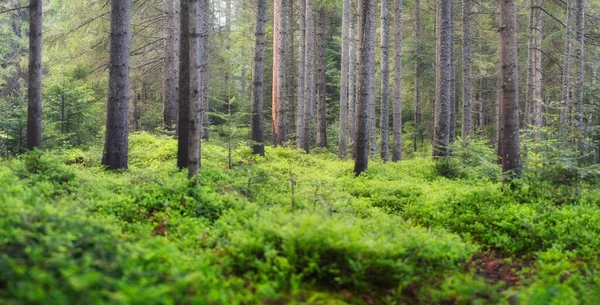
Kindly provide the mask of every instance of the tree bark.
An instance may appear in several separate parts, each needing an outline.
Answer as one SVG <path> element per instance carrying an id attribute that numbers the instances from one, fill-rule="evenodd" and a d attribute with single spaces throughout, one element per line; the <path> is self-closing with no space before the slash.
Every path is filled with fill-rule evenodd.
<path id="1" fill-rule="evenodd" d="M 500 0 L 500 52 L 501 80 L 502 84 L 501 89 L 500 114 L 500 157 L 502 161 L 502 169 L 505 174 L 520 174 L 521 169 L 520 158 L 519 110 L 518 91 L 517 41 L 517 17 L 516 0 Z"/>
<path id="2" fill-rule="evenodd" d="M 472 133 L 472 81 L 472 63 L 473 59 L 471 19 L 472 21 L 472 0 L 464 0 L 463 5 L 463 82 L 463 106 L 462 129 L 462 138 L 464 143 L 468 143 Z"/>
<path id="3" fill-rule="evenodd" d="M 251 136 L 253 153 L 264 156 L 264 142 L 263 115 L 263 90 L 264 68 L 265 27 L 266 21 L 266 0 L 256 0 L 256 9 L 255 34 L 253 82 L 252 96 L 251 119 Z"/>
<path id="4" fill-rule="evenodd" d="M 402 74 L 403 76 L 402 67 L 402 0 L 396 0 L 395 7 L 395 12 L 394 43 L 395 41 L 394 50 L 394 91 L 393 114 L 393 137 L 394 141 L 392 155 L 392 161 L 396 162 L 402 160 Z"/>
<path id="5" fill-rule="evenodd" d="M 289 140 L 290 130 L 294 131 L 296 127 L 295 119 L 296 121 L 295 90 L 296 86 L 295 48 L 294 42 L 295 32 L 295 23 L 294 6 L 292 0 L 287 0 L 286 3 L 287 16 L 286 23 L 287 33 L 286 56 L 286 114 L 287 118 L 286 129 L 286 140 Z"/>
<path id="6" fill-rule="evenodd" d="M 356 156 L 354 168 L 355 176 L 359 175 L 368 168 L 369 142 L 369 104 L 374 94 L 373 89 L 375 60 L 373 51 L 375 46 L 375 0 L 358 0 L 359 6 L 358 31 L 359 51 L 359 56 L 357 84 L 357 95 L 355 145 Z"/>
<path id="7" fill-rule="evenodd" d="M 27 131 L 27 149 L 33 150 L 35 148 L 40 149 L 42 144 L 42 0 L 30 0 L 29 11 L 29 70 L 28 93 Z"/>
<path id="8" fill-rule="evenodd" d="M 209 54 L 210 22 L 210 5 L 209 0 L 199 0 L 200 29 L 199 30 L 202 48 L 200 53 L 201 57 L 200 75 L 201 77 L 200 83 L 201 85 L 200 92 L 202 100 L 201 109 L 202 117 L 201 121 L 202 127 L 202 131 L 201 136 L 203 140 L 209 140 L 209 134 L 210 121 L 209 114 L 209 82 L 210 76 Z"/>
<path id="9" fill-rule="evenodd" d="M 454 31 L 454 6 L 452 2 L 451 4 L 450 13 L 451 11 L 450 20 L 450 84 L 450 117 L 449 144 L 454 142 L 456 137 L 456 129 L 458 109 L 457 105 L 456 82 L 456 65 L 455 54 Z"/>
<path id="10" fill-rule="evenodd" d="M 569 112 L 571 107 L 570 94 L 570 90 L 572 55 L 572 32 L 573 16 L 574 14 L 572 4 L 572 0 L 566 0 L 567 6 L 567 19 L 566 26 L 565 49 L 565 57 L 563 66 L 562 87 L 561 107 L 559 124 L 560 122 L 560 135 L 561 141 L 565 141 L 568 132 L 569 116 Z"/>
<path id="11" fill-rule="evenodd" d="M 350 27 L 350 21 L 351 17 L 350 13 L 351 7 L 350 8 L 351 0 L 343 0 L 342 9 L 342 43 L 341 66 L 340 89 L 340 98 L 339 135 L 338 158 L 343 159 L 346 157 L 347 145 L 348 114 L 349 82 L 350 56 L 349 51 L 350 35 L 349 37 Z"/>
<path id="12" fill-rule="evenodd" d="M 282 145 L 286 140 L 285 97 L 285 76 L 286 62 L 285 58 L 286 36 L 286 29 L 285 25 L 286 15 L 285 4 L 286 0 L 274 0 L 274 12 L 273 35 L 273 68 L 272 91 L 272 115 L 275 138 L 275 145 Z"/>
<path id="13" fill-rule="evenodd" d="M 533 65 L 532 76 L 532 82 L 533 84 L 532 89 L 533 123 L 537 128 L 541 128 L 543 126 L 542 107 L 542 64 L 542 47 L 543 25 L 543 13 L 539 8 L 535 10 L 533 18 L 533 31 L 532 33 L 535 38 L 533 41 L 532 53 L 535 60 Z M 536 2 L 536 6 L 541 6 L 541 0 L 533 0 Z"/>
<path id="14" fill-rule="evenodd" d="M 177 41 L 178 34 L 177 19 L 177 0 L 164 0 L 164 48 L 163 94 L 163 119 L 164 127 L 168 130 L 176 130 L 178 112 L 178 77 L 179 59 Z"/>
<path id="15" fill-rule="evenodd" d="M 415 67 L 414 88 L 415 97 L 414 126 L 415 130 L 414 135 L 413 151 L 416 152 L 417 150 L 417 138 L 419 133 L 422 133 L 421 120 L 421 62 L 421 58 L 420 56 L 422 51 L 421 44 L 421 35 L 420 0 L 415 0 L 415 42 L 416 46 L 415 51 L 416 51 L 415 62 Z"/>
<path id="16" fill-rule="evenodd" d="M 129 79 L 130 57 L 131 35 L 130 25 L 131 13 L 131 0 L 111 1 L 110 44 L 109 67 L 109 81 L 107 111 L 106 131 L 104 149 L 102 164 L 106 166 L 110 169 L 127 169 L 128 163 L 128 140 L 129 118 Z"/>
<path id="17" fill-rule="evenodd" d="M 576 20 L 577 26 L 576 34 L 577 46 L 577 62 L 578 70 L 575 91 L 575 96 L 577 104 L 576 114 L 577 120 L 577 126 L 579 133 L 579 139 L 583 139 L 583 128 L 584 130 L 583 114 L 584 81 L 584 58 L 585 36 L 584 38 L 585 30 L 585 0 L 576 0 L 577 9 L 576 10 L 577 16 Z"/>
<path id="18" fill-rule="evenodd" d="M 381 139 L 380 156 L 384 162 L 389 161 L 389 124 L 390 126 L 389 118 L 390 98 L 389 75 L 389 63 L 390 37 L 389 30 L 390 26 L 389 15 L 389 0 L 381 0 L 381 90 L 380 113 L 380 127 Z"/>
<path id="19" fill-rule="evenodd" d="M 189 3 L 185 0 L 180 0 L 180 38 L 179 42 L 180 54 L 179 69 L 181 77 L 179 77 L 179 94 L 178 99 L 179 104 L 178 127 L 178 153 L 177 166 L 181 169 L 188 167 L 189 134 L 190 116 L 190 44 Z"/>
<path id="20" fill-rule="evenodd" d="M 315 91 L 315 70 L 314 66 L 315 62 L 314 58 L 315 54 L 315 41 L 314 37 L 315 31 L 315 21 L 314 0 L 306 0 L 305 17 L 305 55 L 304 80 L 304 106 L 303 125 L 304 129 L 302 134 L 301 147 L 308 153 L 310 150 L 310 123 L 314 110 L 316 89 Z"/>
<path id="21" fill-rule="evenodd" d="M 327 112 L 326 105 L 326 48 L 325 26 L 325 11 L 323 7 L 320 7 L 317 12 L 318 25 L 316 33 L 317 35 L 315 60 L 316 58 L 316 92 L 317 114 L 317 131 L 316 146 L 324 148 L 328 146 L 327 139 L 327 125 L 326 116 Z"/>
<path id="22" fill-rule="evenodd" d="M 451 26 L 451 16 L 452 0 L 442 0 L 439 2 L 438 15 L 438 22 L 439 26 L 438 37 L 439 48 L 437 64 L 438 70 L 436 77 L 437 90 L 436 94 L 435 123 L 433 151 L 433 157 L 449 156 L 449 149 L 451 100 L 450 89 L 451 91 L 451 58 L 450 53 L 452 33 Z"/>
<path id="23" fill-rule="evenodd" d="M 203 43 L 202 30 L 202 23 L 201 0 L 190 0 L 189 4 L 190 20 L 190 90 L 190 109 L 189 140 L 188 163 L 188 172 L 190 177 L 197 176 L 201 165 L 201 142 L 202 132 L 203 88 L 203 65 L 202 61 L 205 50 Z"/>
<path id="24" fill-rule="evenodd" d="M 296 128 L 297 144 L 298 148 L 304 148 L 305 136 L 304 132 L 305 130 L 305 111 L 306 106 L 305 93 L 305 76 L 306 42 L 306 4 L 307 0 L 300 0 L 299 29 L 300 33 L 299 42 L 299 54 L 298 75 L 297 92 L 298 96 L 297 111 L 297 119 Z"/>
<path id="25" fill-rule="evenodd" d="M 348 83 L 348 138 L 350 150 L 352 157 L 355 157 L 354 140 L 356 121 L 355 111 L 356 109 L 356 70 L 358 63 L 356 40 L 355 14 L 351 13 L 349 24 L 349 30 L 348 35 L 349 39 L 348 54 L 349 52 Z M 356 7 L 355 2 L 351 0 L 351 7 Z"/>

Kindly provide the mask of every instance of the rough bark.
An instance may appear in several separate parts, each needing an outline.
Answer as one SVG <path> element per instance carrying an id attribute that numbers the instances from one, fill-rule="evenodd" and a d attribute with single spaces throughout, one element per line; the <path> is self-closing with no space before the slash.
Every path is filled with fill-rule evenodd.
<path id="1" fill-rule="evenodd" d="M 439 27 L 437 40 L 439 45 L 439 49 L 438 53 L 436 82 L 437 86 L 436 94 L 435 123 L 433 149 L 433 157 L 448 156 L 449 152 L 450 125 L 451 99 L 451 58 L 450 54 L 451 40 L 451 16 L 452 0 L 442 0 L 439 2 L 438 15 L 438 21 Z"/>
<path id="2" fill-rule="evenodd" d="M 202 17 L 200 0 L 190 0 L 189 4 L 190 20 L 190 24 L 189 28 L 190 32 L 190 112 L 189 135 L 188 166 L 188 172 L 190 177 L 197 176 L 201 165 L 201 147 L 203 98 L 202 95 L 202 78 L 203 69 L 202 58 L 205 51 L 202 38 Z"/>
<path id="3" fill-rule="evenodd" d="M 327 138 L 327 123 L 326 116 L 327 112 L 326 105 L 326 48 L 325 26 L 325 11 L 322 7 L 317 11 L 318 26 L 316 30 L 317 37 L 316 42 L 316 52 L 315 56 L 316 62 L 316 84 L 317 124 L 317 128 L 316 147 L 328 147 Z"/>
<path id="4" fill-rule="evenodd" d="M 127 169 L 128 163 L 128 140 L 129 118 L 129 79 L 131 32 L 130 28 L 131 10 L 131 0 L 111 1 L 110 42 L 109 67 L 109 81 L 107 111 L 106 131 L 104 149 L 102 164 L 106 166 L 110 169 Z"/>
<path id="5" fill-rule="evenodd" d="M 163 100 L 163 121 L 164 127 L 168 130 L 176 130 L 177 118 L 179 110 L 178 99 L 178 85 L 179 63 L 179 55 L 177 42 L 178 32 L 177 20 L 178 12 L 178 0 L 164 0 L 164 25 L 164 53 L 163 92 L 162 96 Z"/>
<path id="6" fill-rule="evenodd" d="M 348 34 L 349 38 L 349 44 L 348 48 L 349 57 L 348 80 L 348 138 L 351 155 L 354 157 L 354 139 L 356 122 L 355 118 L 356 100 L 356 71 L 358 56 L 357 58 L 355 30 L 355 14 L 351 14 Z M 351 1 L 353 7 L 355 7 L 355 2 Z"/>
<path id="7" fill-rule="evenodd" d="M 253 153 L 264 156 L 264 142 L 263 115 L 263 90 L 264 68 L 265 27 L 266 21 L 266 0 L 256 0 L 256 15 L 254 35 L 255 35 L 254 58 L 254 63 L 251 114 L 251 136 Z"/>
<path id="8" fill-rule="evenodd" d="M 296 87 L 296 82 L 295 49 L 294 39 L 295 35 L 295 18 L 293 0 L 288 0 L 286 3 L 287 16 L 286 23 L 287 32 L 286 55 L 286 118 L 287 116 L 286 131 L 287 139 L 289 141 L 290 131 L 295 131 L 296 109 L 295 93 Z"/>
<path id="9" fill-rule="evenodd" d="M 202 101 L 201 108 L 202 117 L 201 121 L 202 127 L 202 131 L 201 136 L 203 140 L 209 140 L 209 129 L 210 125 L 209 112 L 209 79 L 210 75 L 209 57 L 210 19 L 210 5 L 209 0 L 199 0 L 199 4 L 200 26 L 199 30 L 202 48 L 201 51 L 201 65 L 200 72 L 201 78 L 200 82 L 201 84 L 200 93 Z"/>
<path id="10" fill-rule="evenodd" d="M 419 133 L 422 133 L 421 120 L 421 61 L 421 35 L 420 0 L 415 0 L 415 8 L 414 12 L 415 16 L 415 36 L 416 46 L 415 63 L 414 70 L 415 68 L 414 87 L 414 104 L 415 102 L 414 121 L 415 129 L 413 142 L 413 151 L 416 152 L 417 148 L 417 138 Z"/>
<path id="11" fill-rule="evenodd" d="M 537 128 L 541 128 L 543 124 L 542 109 L 542 49 L 543 27 L 543 13 L 539 8 L 535 10 L 534 15 L 533 31 L 532 33 L 535 38 L 533 41 L 533 46 L 531 52 L 533 53 L 534 61 L 532 69 L 532 97 L 533 123 Z M 541 0 L 536 0 L 536 6 L 541 5 Z"/>
<path id="12" fill-rule="evenodd" d="M 463 5 L 463 85 L 463 106 L 462 129 L 462 138 L 464 143 L 468 143 L 472 133 L 472 75 L 472 63 L 473 59 L 471 19 L 472 19 L 472 0 L 464 0 Z"/>
<path id="13" fill-rule="evenodd" d="M 568 131 L 569 117 L 569 112 L 571 107 L 570 94 L 571 71 L 572 59 L 572 32 L 573 18 L 574 14 L 572 4 L 572 0 L 566 0 L 567 6 L 566 36 L 565 39 L 565 56 L 563 65 L 562 88 L 560 119 L 559 121 L 560 125 L 560 133 L 561 141 L 565 140 Z"/>
<path id="14" fill-rule="evenodd" d="M 373 78 L 370 84 L 371 86 L 369 91 L 373 93 L 369 95 L 369 108 L 368 112 L 369 120 L 368 126 L 369 136 L 369 149 L 371 157 L 375 157 L 377 153 L 377 129 L 376 106 L 376 91 L 375 72 L 376 68 L 375 53 L 375 47 L 368 50 L 373 54 L 369 55 L 375 59 L 373 61 L 374 65 L 372 70 L 372 74 L 369 74 L 369 78 Z"/>
<path id="15" fill-rule="evenodd" d="M 304 70 L 304 112 L 303 117 L 304 121 L 302 125 L 304 129 L 302 134 L 303 138 L 300 139 L 301 147 L 308 153 L 310 150 L 310 123 L 314 110 L 313 110 L 315 103 L 315 68 L 314 66 L 315 62 L 314 58 L 315 54 L 315 41 L 314 37 L 315 31 L 315 21 L 314 0 L 306 0 L 305 17 L 305 57 L 304 61 L 305 65 Z"/>
<path id="16" fill-rule="evenodd" d="M 188 167 L 189 126 L 190 116 L 190 57 L 189 16 L 189 3 L 185 0 L 180 0 L 180 33 L 179 46 L 180 52 L 179 71 L 180 71 L 178 99 L 179 104 L 178 125 L 178 153 L 177 166 L 181 169 Z"/>
<path id="17" fill-rule="evenodd" d="M 29 9 L 29 69 L 28 92 L 27 131 L 27 149 L 41 148 L 42 142 L 42 0 L 30 0 Z"/>
<path id="18" fill-rule="evenodd" d="M 357 84 L 357 95 L 355 145 L 355 159 L 354 172 L 357 177 L 368 168 L 369 142 L 369 104 L 374 94 L 373 87 L 373 79 L 375 63 L 374 53 L 375 41 L 375 0 L 358 0 L 359 6 L 358 29 L 359 53 Z"/>
<path id="19" fill-rule="evenodd" d="M 350 27 L 350 20 L 351 16 L 350 12 L 351 8 L 350 6 L 351 0 L 343 0 L 342 9 L 342 43 L 341 66 L 340 88 L 339 125 L 339 136 L 338 157 L 343 160 L 346 156 L 347 144 L 348 114 L 349 82 L 350 56 L 349 51 L 350 35 L 349 37 Z"/>
<path id="20" fill-rule="evenodd" d="M 402 74 L 403 76 L 402 67 L 402 0 L 396 0 L 395 7 L 394 45 L 394 89 L 393 112 L 393 141 L 394 139 L 392 154 L 392 161 L 396 162 L 402 160 Z"/>
<path id="21" fill-rule="evenodd" d="M 517 17 L 516 0 L 500 0 L 500 42 L 501 89 L 500 110 L 500 157 L 502 161 L 502 169 L 505 174 L 520 174 L 521 169 L 520 158 L 519 110 L 518 89 L 517 43 Z"/>
<path id="22" fill-rule="evenodd" d="M 580 140 L 583 136 L 584 123 L 583 120 L 583 108 L 584 86 L 584 58 L 585 36 L 584 38 L 585 30 L 585 0 L 576 0 L 576 10 L 577 16 L 576 21 L 577 27 L 576 31 L 577 61 L 577 68 L 578 68 L 575 88 L 576 110 L 577 126 L 579 133 Z"/>
<path id="23" fill-rule="evenodd" d="M 456 136 L 456 128 L 458 111 L 457 107 L 456 80 L 456 63 L 455 54 L 454 31 L 454 6 L 452 2 L 450 10 L 451 14 L 450 19 L 450 59 L 451 57 L 450 66 L 450 118 L 449 139 L 449 143 L 454 143 Z"/>
<path id="24" fill-rule="evenodd" d="M 381 0 L 381 90 L 380 113 L 380 127 L 381 139 L 380 156 L 384 162 L 389 161 L 389 124 L 390 98 L 389 75 L 389 61 L 390 39 L 390 35 L 389 30 L 390 26 L 389 15 L 389 0 Z"/>
<path id="25" fill-rule="evenodd" d="M 298 95 L 297 112 L 296 119 L 297 117 L 296 128 L 297 144 L 298 148 L 304 148 L 305 134 L 304 136 L 305 126 L 304 128 L 305 120 L 304 116 L 306 103 L 304 89 L 305 91 L 305 61 L 306 45 L 305 47 L 306 39 L 306 0 L 300 0 L 299 21 L 299 29 L 300 33 L 299 42 L 299 56 L 298 71 L 297 94 Z"/>
<path id="26" fill-rule="evenodd" d="M 286 29 L 285 25 L 286 15 L 285 4 L 286 0 L 274 0 L 273 44 L 272 103 L 272 115 L 275 138 L 275 145 L 282 145 L 286 140 L 285 97 L 285 78 L 286 62 L 285 58 L 286 36 Z"/>

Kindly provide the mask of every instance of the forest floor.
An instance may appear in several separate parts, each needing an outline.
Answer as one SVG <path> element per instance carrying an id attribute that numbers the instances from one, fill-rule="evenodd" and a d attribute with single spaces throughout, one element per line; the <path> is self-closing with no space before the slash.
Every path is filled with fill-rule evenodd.
<path id="1" fill-rule="evenodd" d="M 499 168 L 483 164 L 453 163 L 445 167 L 427 158 L 414 158 L 396 163 L 371 162 L 368 171 L 356 179 L 352 174 L 352 161 L 339 161 L 335 155 L 320 149 L 308 154 L 292 148 L 267 148 L 266 158 L 251 156 L 247 147 L 233 150 L 230 170 L 227 149 L 215 142 L 203 143 L 202 168 L 196 184 L 176 168 L 176 143 L 174 139 L 142 133 L 130 137 L 130 169 L 125 172 L 109 172 L 99 167 L 100 148 L 34 152 L 0 164 L 0 304 L 17 304 L 600 304 L 600 189 L 589 184 L 562 186 L 526 177 L 507 190 L 499 181 Z"/>

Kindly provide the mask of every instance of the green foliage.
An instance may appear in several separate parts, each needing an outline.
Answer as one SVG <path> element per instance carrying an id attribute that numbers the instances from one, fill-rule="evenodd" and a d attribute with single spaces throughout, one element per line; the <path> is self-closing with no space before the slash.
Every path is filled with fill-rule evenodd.
<path id="1" fill-rule="evenodd" d="M 228 166 L 227 144 L 214 140 L 203 143 L 203 163 L 197 185 L 175 167 L 176 143 L 172 138 L 140 132 L 130 136 L 130 169 L 125 172 L 107 172 L 98 165 L 101 154 L 98 148 L 34 151 L 0 164 L 0 303 L 5 304 L 303 304 L 507 304 L 510 298 L 524 304 L 596 304 L 599 296 L 598 272 L 600 191 L 583 183 L 573 186 L 542 183 L 531 177 L 521 178 L 513 191 L 502 187 L 489 147 L 472 140 L 472 152 L 456 147 L 452 159 L 461 174 L 453 179 L 440 176 L 437 163 L 429 158 L 416 158 L 396 163 L 371 162 L 369 170 L 357 178 L 352 177 L 352 161 L 340 161 L 324 148 L 308 154 L 290 147 L 266 148 L 266 158 L 252 156 L 244 146 L 231 150 L 232 168 Z M 499 257 L 522 269 L 507 274 L 477 264 L 483 252 Z M 576 200 L 563 200 L 566 190 L 579 194 Z M 470 167 L 491 168 L 488 174 L 472 171 Z"/>

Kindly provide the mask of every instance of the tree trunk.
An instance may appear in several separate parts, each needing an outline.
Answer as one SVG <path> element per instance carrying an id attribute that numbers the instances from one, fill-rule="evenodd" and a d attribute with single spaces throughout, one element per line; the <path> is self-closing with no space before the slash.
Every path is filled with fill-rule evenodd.
<path id="1" fill-rule="evenodd" d="M 326 28 L 325 19 L 325 11 L 323 7 L 320 7 L 317 13 L 318 25 L 317 29 L 316 52 L 315 56 L 317 72 L 316 75 L 316 84 L 317 122 L 317 130 L 316 147 L 328 147 L 327 138 L 327 125 L 326 116 L 327 112 L 326 105 L 326 47 L 325 26 Z"/>
<path id="2" fill-rule="evenodd" d="M 209 57 L 210 19 L 210 7 L 209 0 L 199 0 L 200 29 L 199 30 L 202 48 L 200 53 L 201 57 L 200 76 L 201 76 L 200 85 L 201 83 L 200 93 L 202 101 L 201 107 L 202 119 L 201 117 L 202 131 L 201 136 L 203 140 L 209 140 L 209 134 L 210 121 L 209 116 L 209 83 L 210 75 Z"/>
<path id="3" fill-rule="evenodd" d="M 350 38 L 349 34 L 350 30 L 351 14 L 350 15 L 351 5 L 351 0 L 343 0 L 342 11 L 342 43 L 341 66 L 340 89 L 340 100 L 339 135 L 338 158 L 343 159 L 346 157 L 347 143 L 348 115 L 349 81 L 350 57 L 349 48 Z"/>
<path id="4" fill-rule="evenodd" d="M 369 56 L 373 57 L 373 63 L 372 76 L 370 73 L 369 78 L 373 79 L 370 83 L 371 86 L 369 91 L 373 93 L 369 95 L 369 109 L 368 113 L 369 119 L 368 127 L 369 131 L 369 149 L 371 157 L 375 157 L 377 152 L 377 134 L 376 103 L 376 89 L 375 74 L 376 70 L 375 51 L 375 47 L 369 50 L 372 54 Z"/>
<path id="5" fill-rule="evenodd" d="M 304 80 L 304 106 L 303 125 L 304 129 L 302 134 L 301 147 L 308 153 L 310 150 L 310 122 L 312 117 L 315 100 L 315 70 L 314 66 L 315 62 L 314 58 L 315 54 L 315 41 L 314 37 L 315 31 L 315 21 L 314 0 L 306 0 L 305 17 L 305 55 Z"/>
<path id="6" fill-rule="evenodd" d="M 287 33 L 286 56 L 286 115 L 287 119 L 286 128 L 286 140 L 289 140 L 289 136 L 290 130 L 294 131 L 296 123 L 295 122 L 296 118 L 295 95 L 296 78 L 295 69 L 295 44 L 294 46 L 295 28 L 294 7 L 292 0 L 288 0 L 286 3 L 287 16 L 286 23 Z"/>
<path id="7" fill-rule="evenodd" d="M 457 101 L 456 88 L 456 65 L 455 54 L 454 31 L 454 6 L 452 2 L 451 4 L 450 13 L 451 11 L 450 20 L 450 81 L 450 117 L 449 140 L 449 144 L 454 142 L 456 137 L 457 112 L 458 112 L 456 101 Z"/>
<path id="8" fill-rule="evenodd" d="M 403 76 L 402 67 L 402 0 L 396 0 L 395 9 L 394 43 L 394 91 L 393 114 L 393 139 L 394 139 L 392 155 L 392 161 L 396 162 L 402 160 L 402 74 Z"/>
<path id="9" fill-rule="evenodd" d="M 532 91 L 533 119 L 533 123 L 537 128 L 541 128 L 543 126 L 542 107 L 542 46 L 543 24 L 543 11 L 539 8 L 535 10 L 533 18 L 533 31 L 532 33 L 535 38 L 533 41 L 533 46 L 531 51 L 535 60 L 532 69 L 532 84 L 533 82 Z M 542 5 L 540 0 L 535 0 L 536 6 Z"/>
<path id="10" fill-rule="evenodd" d="M 468 143 L 472 133 L 472 64 L 473 58 L 471 21 L 472 17 L 471 10 L 472 12 L 472 0 L 464 0 L 463 5 L 463 82 L 463 106 L 462 129 L 462 136 L 463 142 Z"/>
<path id="11" fill-rule="evenodd" d="M 275 138 L 275 145 L 282 145 L 286 141 L 285 118 L 285 74 L 286 62 L 285 58 L 286 36 L 285 20 L 286 20 L 285 0 L 274 0 L 274 12 L 273 35 L 273 63 L 272 96 L 272 115 Z"/>
<path id="12" fill-rule="evenodd" d="M 576 10 L 577 16 L 576 20 L 577 26 L 576 34 L 577 46 L 577 62 L 578 70 L 575 91 L 575 96 L 577 104 L 576 114 L 577 120 L 577 125 L 579 133 L 579 139 L 583 139 L 583 128 L 584 130 L 583 114 L 584 81 L 584 54 L 585 40 L 584 36 L 585 32 L 585 0 L 576 0 L 577 9 Z"/>
<path id="13" fill-rule="evenodd" d="M 368 168 L 369 142 L 369 104 L 374 95 L 373 89 L 375 61 L 374 55 L 375 39 L 375 0 L 358 0 L 359 6 L 358 31 L 359 51 L 359 56 L 357 84 L 357 95 L 355 145 L 356 156 L 354 168 L 355 176 L 359 175 Z"/>
<path id="14" fill-rule="evenodd" d="M 415 0 L 415 41 L 416 46 L 415 51 L 416 51 L 415 62 L 414 90 L 415 94 L 414 107 L 415 107 L 414 116 L 414 126 L 413 151 L 416 152 L 417 150 L 417 140 L 418 134 L 422 133 L 421 120 L 421 75 L 421 58 L 420 56 L 422 51 L 421 44 L 421 35 L 420 0 Z"/>
<path id="15" fill-rule="evenodd" d="M 205 50 L 203 43 L 202 31 L 203 15 L 201 11 L 201 0 L 190 0 L 189 4 L 190 20 L 190 24 L 189 28 L 190 32 L 190 103 L 189 145 L 188 160 L 188 172 L 190 177 L 197 176 L 201 165 L 201 147 L 202 125 L 203 95 L 202 97 L 203 64 L 202 61 Z"/>
<path id="16" fill-rule="evenodd" d="M 348 137 L 350 150 L 352 157 L 355 157 L 354 140 L 356 121 L 355 111 L 356 109 L 356 70 L 358 58 L 356 48 L 356 39 L 355 35 L 356 31 L 355 24 L 355 14 L 351 13 L 350 18 L 348 35 L 349 39 L 348 48 L 349 61 L 348 74 Z M 352 8 L 356 7 L 355 2 L 351 0 L 351 6 Z M 351 12 L 355 10 L 351 10 Z"/>
<path id="17" fill-rule="evenodd" d="M 380 113 L 380 129 L 381 137 L 380 156 L 384 162 L 389 161 L 389 124 L 390 126 L 389 118 L 390 98 L 389 75 L 389 63 L 390 37 L 389 30 L 390 26 L 389 15 L 389 0 L 381 0 L 381 90 Z"/>
<path id="18" fill-rule="evenodd" d="M 29 11 L 29 70 L 28 93 L 27 131 L 27 148 L 31 150 L 35 148 L 41 148 L 42 140 L 42 0 L 30 0 Z"/>
<path id="19" fill-rule="evenodd" d="M 180 39 L 179 43 L 180 53 L 179 69 L 181 77 L 179 77 L 179 104 L 178 127 L 178 153 L 177 166 L 181 169 L 188 167 L 189 132 L 190 118 L 190 50 L 190 44 L 189 3 L 185 0 L 180 0 Z"/>
<path id="20" fill-rule="evenodd" d="M 111 1 L 110 44 L 109 67 L 109 81 L 107 111 L 107 117 L 105 141 L 102 163 L 110 169 L 127 169 L 128 163 L 128 139 L 129 117 L 129 74 L 131 34 L 130 26 L 131 10 L 131 0 Z"/>
<path id="21" fill-rule="evenodd" d="M 521 169 L 520 160 L 519 108 L 518 93 L 517 39 L 517 17 L 516 0 L 500 0 L 500 43 L 501 88 L 500 115 L 500 157 L 502 161 L 502 168 L 504 173 L 520 174 Z"/>
<path id="22" fill-rule="evenodd" d="M 176 130 L 178 112 L 178 75 L 179 61 L 177 41 L 178 31 L 177 23 L 176 0 L 164 0 L 164 60 L 163 83 L 163 119 L 164 127 L 168 130 Z"/>
<path id="23" fill-rule="evenodd" d="M 451 24 L 451 16 L 452 0 L 442 0 L 439 2 L 438 15 L 438 22 L 439 26 L 438 37 L 439 48 L 437 64 L 438 68 L 438 72 L 436 76 L 437 89 L 436 96 L 435 119 L 435 125 L 433 149 L 433 157 L 448 156 L 449 152 L 449 148 L 451 104 L 451 57 L 450 52 L 452 35 Z"/>
<path id="24" fill-rule="evenodd" d="M 306 46 L 305 48 L 306 40 L 306 0 L 300 0 L 299 29 L 300 33 L 299 42 L 299 56 L 298 73 L 297 92 L 298 96 L 297 111 L 297 121 L 296 126 L 297 144 L 298 148 L 304 148 L 305 137 L 304 133 L 305 129 L 305 111 L 306 106 L 305 93 L 305 72 Z"/>
<path id="25" fill-rule="evenodd" d="M 251 116 L 251 136 L 253 153 L 264 156 L 264 144 L 263 115 L 263 89 L 264 67 L 265 28 L 266 20 L 266 0 L 256 0 L 255 42 L 254 53 L 254 61 L 253 82 Z"/>
<path id="26" fill-rule="evenodd" d="M 567 19 L 566 26 L 565 49 L 565 57 L 563 66 L 562 89 L 560 120 L 560 135 L 561 141 L 565 141 L 568 132 L 569 116 L 569 112 L 571 107 L 570 94 L 571 69 L 572 43 L 572 32 L 573 16 L 574 14 L 572 4 L 572 0 L 566 0 L 567 6 Z"/>

